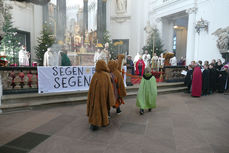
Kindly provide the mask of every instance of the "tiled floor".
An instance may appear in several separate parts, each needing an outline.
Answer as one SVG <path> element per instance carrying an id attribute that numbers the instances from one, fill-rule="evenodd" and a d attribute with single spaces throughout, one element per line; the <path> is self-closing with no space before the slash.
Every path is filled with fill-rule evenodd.
<path id="1" fill-rule="evenodd" d="M 175 93 L 177 94 L 158 95 L 157 108 L 148 113 L 146 109 L 144 116 L 140 116 L 135 105 L 135 98 L 126 100 L 126 104 L 122 106 L 122 111 L 121 115 L 116 115 L 114 109 L 112 112 L 110 125 L 95 132 L 90 132 L 86 114 L 86 104 L 71 106 L 50 108 L 6 114 L 0 115 L 0 153 L 91 153 L 229 153 L 229 95 L 216 94 L 199 98 L 192 98 L 190 95 L 182 93 Z"/>

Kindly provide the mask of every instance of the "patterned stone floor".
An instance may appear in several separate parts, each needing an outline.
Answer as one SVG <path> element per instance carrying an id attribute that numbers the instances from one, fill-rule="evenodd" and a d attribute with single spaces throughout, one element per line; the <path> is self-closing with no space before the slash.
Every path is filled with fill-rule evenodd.
<path id="1" fill-rule="evenodd" d="M 189 94 L 177 93 L 175 94 L 159 95 L 157 101 L 158 107 L 151 112 L 145 112 L 144 116 L 140 116 L 135 105 L 135 98 L 126 100 L 126 104 L 122 108 L 122 114 L 118 116 L 113 109 L 111 116 L 112 116 L 110 125 L 95 132 L 90 131 L 86 115 L 85 117 L 86 108 L 85 104 L 80 105 L 49 108 L 42 108 L 35 110 L 6 114 L 0 115 L 0 153 L 92 153 L 229 153 L 229 95 L 216 94 L 199 98 L 192 98 Z"/>

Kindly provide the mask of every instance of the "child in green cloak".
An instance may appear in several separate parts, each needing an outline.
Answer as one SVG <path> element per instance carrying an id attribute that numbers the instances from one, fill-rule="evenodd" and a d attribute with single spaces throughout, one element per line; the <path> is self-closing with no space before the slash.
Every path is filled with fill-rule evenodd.
<path id="1" fill-rule="evenodd" d="M 147 67 L 144 72 L 143 78 L 142 78 L 138 92 L 137 96 L 137 100 L 136 104 L 140 109 L 140 115 L 143 115 L 144 113 L 144 109 L 148 109 L 150 112 L 152 108 L 156 108 L 156 104 L 157 90 L 157 86 L 155 77 L 152 75 L 151 70 L 149 67 Z"/>

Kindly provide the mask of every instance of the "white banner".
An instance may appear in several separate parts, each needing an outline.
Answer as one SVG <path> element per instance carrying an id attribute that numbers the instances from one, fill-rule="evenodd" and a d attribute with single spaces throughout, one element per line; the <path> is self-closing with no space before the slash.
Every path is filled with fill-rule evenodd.
<path id="1" fill-rule="evenodd" d="M 38 69 L 38 92 L 41 93 L 65 92 L 72 91 L 81 91 L 88 90 L 89 88 L 90 82 L 95 72 L 95 67 L 93 66 L 72 66 L 66 67 L 68 66 L 48 67 L 43 67 L 39 66 Z M 124 77 L 124 84 L 126 81 L 126 74 Z M 126 72 L 126 67 L 124 67 L 124 71 Z"/>
<path id="2" fill-rule="evenodd" d="M 73 91 L 88 90 L 89 88 L 90 82 L 94 73 L 95 73 L 95 67 L 93 66 L 75 66 L 63 67 L 60 66 L 56 67 L 38 67 L 38 87 L 39 93 L 43 93 L 62 92 Z"/>

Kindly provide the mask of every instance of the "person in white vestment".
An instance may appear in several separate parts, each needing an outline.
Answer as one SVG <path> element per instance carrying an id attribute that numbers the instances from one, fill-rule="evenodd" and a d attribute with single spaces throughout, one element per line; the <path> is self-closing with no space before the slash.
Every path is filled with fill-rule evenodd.
<path id="1" fill-rule="evenodd" d="M 145 54 L 143 54 L 143 60 L 145 64 L 145 67 L 150 67 L 150 63 L 151 57 L 149 53 L 148 54 L 148 50 L 145 50 Z"/>
<path id="2" fill-rule="evenodd" d="M 30 56 L 29 52 L 26 51 L 26 47 L 24 46 L 22 46 L 21 50 L 19 52 L 19 66 L 29 66 L 29 60 Z"/>
<path id="3" fill-rule="evenodd" d="M 61 57 L 60 56 L 59 51 L 60 51 L 57 45 L 55 44 L 51 47 L 53 48 L 48 48 L 44 55 L 43 66 L 60 66 Z"/>
<path id="4" fill-rule="evenodd" d="M 54 61 L 52 60 L 54 60 L 53 55 L 53 51 L 52 53 L 51 48 L 48 48 L 44 55 L 43 66 L 53 66 L 54 65 Z"/>
<path id="5" fill-rule="evenodd" d="M 136 70 L 136 64 L 138 60 L 139 60 L 141 55 L 140 55 L 138 51 L 137 54 L 134 58 L 134 62 L 133 60 L 134 66 L 134 70 Z"/>
<path id="6" fill-rule="evenodd" d="M 94 55 L 94 63 L 96 66 L 97 61 L 100 60 L 101 50 L 102 49 L 98 48 Z"/>
<path id="7" fill-rule="evenodd" d="M 157 71 L 158 63 L 158 57 L 156 53 L 154 53 L 151 61 L 152 63 L 152 67 L 154 71 Z"/>
<path id="8" fill-rule="evenodd" d="M 108 52 L 109 44 L 107 43 L 106 42 L 105 47 L 103 50 L 103 45 L 100 43 L 96 45 L 97 49 L 97 53 L 96 51 L 94 57 L 94 62 L 96 66 L 96 62 L 99 60 L 104 60 L 106 63 L 107 64 L 109 60 L 109 50 Z"/>
<path id="9" fill-rule="evenodd" d="M 165 57 L 164 59 L 163 54 L 162 52 L 160 56 L 158 59 L 158 67 L 163 68 L 164 64 Z"/>
<path id="10" fill-rule="evenodd" d="M 106 43 L 105 46 L 106 47 L 102 50 L 100 55 L 102 60 L 104 60 L 106 63 L 107 65 L 110 57 L 108 47 L 109 49 L 109 43 Z"/>

